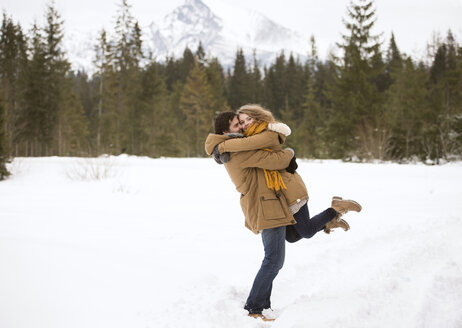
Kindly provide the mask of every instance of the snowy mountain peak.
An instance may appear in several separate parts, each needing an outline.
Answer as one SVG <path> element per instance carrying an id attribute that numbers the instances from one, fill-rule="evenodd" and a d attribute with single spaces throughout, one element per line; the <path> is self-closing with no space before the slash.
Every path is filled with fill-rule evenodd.
<path id="1" fill-rule="evenodd" d="M 166 16 L 164 20 L 166 20 L 172 23 L 176 21 L 181 22 L 185 24 L 192 25 L 201 24 L 201 22 L 213 22 L 216 18 L 209 8 L 200 0 L 185 0 L 184 4 L 178 7 L 170 14 Z"/>
<path id="2" fill-rule="evenodd" d="M 308 51 L 308 39 L 304 39 L 301 35 L 271 20 L 257 11 L 244 9 L 218 0 L 185 0 L 183 4 L 174 9 L 162 19 L 143 27 L 143 47 L 146 54 L 151 54 L 158 60 L 162 61 L 167 57 L 181 58 L 186 47 L 194 51 L 201 42 L 207 56 L 217 57 L 226 68 L 233 65 L 236 51 L 242 48 L 249 61 L 254 52 L 260 65 L 270 65 L 283 50 L 287 55 L 291 52 L 303 60 Z M 69 57 L 74 67 L 78 69 L 84 69 L 88 72 L 92 72 L 93 46 L 96 42 L 96 37 L 91 36 L 93 41 L 89 45 L 89 35 L 79 38 L 79 33 L 73 33 L 72 37 L 68 36 L 65 42 Z"/>
<path id="3" fill-rule="evenodd" d="M 178 7 L 178 8 L 185 7 L 190 7 L 201 11 L 210 12 L 210 11 L 209 7 L 204 4 L 201 0 L 185 0 L 185 2 L 183 6 Z"/>
<path id="4" fill-rule="evenodd" d="M 177 57 L 181 56 L 186 47 L 195 48 L 201 41 L 206 49 L 212 47 L 219 38 L 219 34 L 222 28 L 221 20 L 200 0 L 186 0 L 184 4 L 176 8 L 169 14 L 158 24 L 152 24 L 145 30 L 147 46 L 157 58 L 162 59 L 168 56 L 172 56 Z"/>
<path id="5" fill-rule="evenodd" d="M 218 0 L 211 1 L 191 0 L 185 0 L 184 4 L 176 8 L 157 25 L 152 23 L 147 30 L 148 36 L 146 40 L 153 54 L 161 59 L 169 56 L 180 57 L 186 46 L 193 50 L 201 42 L 207 54 L 218 57 L 225 66 L 232 65 L 236 50 L 242 48 L 249 57 L 255 50 L 257 57 L 262 64 L 269 64 L 283 50 L 293 53 L 302 57 L 306 54 L 308 45 L 299 34 L 274 22 L 258 12 L 229 5 Z"/>

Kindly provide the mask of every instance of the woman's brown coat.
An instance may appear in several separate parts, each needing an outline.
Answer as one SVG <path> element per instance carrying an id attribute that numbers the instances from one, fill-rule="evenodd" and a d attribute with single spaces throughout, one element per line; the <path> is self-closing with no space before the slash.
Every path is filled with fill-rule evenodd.
<path id="1" fill-rule="evenodd" d="M 220 153 L 227 152 L 236 152 L 260 149 L 268 148 L 274 151 L 281 151 L 281 145 L 285 140 L 284 136 L 269 130 L 266 130 L 261 133 L 247 138 L 233 138 L 225 141 L 219 144 L 218 149 Z M 304 199 L 308 199 L 308 193 L 304 182 L 300 175 L 296 172 L 293 174 L 281 169 L 280 173 L 287 188 L 281 191 L 285 196 L 289 206 L 291 206 Z"/>
<path id="2" fill-rule="evenodd" d="M 266 131 L 256 136 L 238 140 L 248 143 L 249 148 L 251 143 L 254 150 L 240 151 L 231 153 L 230 161 L 224 165 L 236 188 L 241 194 L 240 202 L 245 218 L 245 226 L 256 234 L 263 230 L 296 223 L 289 209 L 289 205 L 308 197 L 304 187 L 305 192 L 299 187 L 289 192 L 289 186 L 294 187 L 297 178 L 284 170 L 289 164 L 294 154 L 289 150 L 281 150 L 279 143 L 279 135 L 271 131 Z M 267 187 L 263 169 L 274 170 L 281 170 L 281 174 L 288 189 L 283 191 L 275 192 Z M 220 150 L 222 143 L 236 140 L 224 135 L 209 134 L 206 140 L 205 147 L 207 154 L 211 154 L 215 146 L 219 145 Z M 270 148 L 275 150 L 271 152 L 266 150 L 255 150 L 259 148 Z M 264 143 L 263 147 L 257 147 Z M 236 146 L 231 143 L 230 147 Z"/>

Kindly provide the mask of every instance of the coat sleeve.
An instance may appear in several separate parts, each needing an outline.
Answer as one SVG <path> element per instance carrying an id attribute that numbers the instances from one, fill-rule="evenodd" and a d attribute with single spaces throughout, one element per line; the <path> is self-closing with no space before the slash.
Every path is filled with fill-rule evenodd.
<path id="1" fill-rule="evenodd" d="M 251 167 L 256 168 L 260 168 L 270 170 L 282 170 L 287 168 L 293 156 L 293 152 L 287 149 L 280 151 L 272 152 L 264 150 L 260 150 L 252 151 L 252 153 L 246 160 L 241 163 L 241 168 L 249 168 Z"/>
<path id="2" fill-rule="evenodd" d="M 233 138 L 225 141 L 219 144 L 218 149 L 220 153 L 229 152 L 234 152 L 254 150 L 266 148 L 275 147 L 280 145 L 280 141 L 279 134 L 275 132 L 267 130 L 254 136 L 242 138 Z"/>

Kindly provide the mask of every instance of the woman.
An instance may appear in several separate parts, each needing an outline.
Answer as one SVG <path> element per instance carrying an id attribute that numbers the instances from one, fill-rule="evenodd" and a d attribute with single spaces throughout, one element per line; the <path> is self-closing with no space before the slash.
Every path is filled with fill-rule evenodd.
<path id="1" fill-rule="evenodd" d="M 297 172 L 291 173 L 284 171 L 279 171 L 285 186 L 281 191 L 284 195 L 293 214 L 297 224 L 293 226 L 298 234 L 292 234 L 292 238 L 286 239 L 290 242 L 294 242 L 302 238 L 310 238 L 319 231 L 324 229 L 325 233 L 330 233 L 331 229 L 340 227 L 346 231 L 350 229 L 347 222 L 340 217 L 349 210 L 360 211 L 362 207 L 354 201 L 344 200 L 340 197 L 333 197 L 331 207 L 322 212 L 314 217 L 310 218 L 307 204 L 309 198 L 304 182 Z M 272 151 L 282 150 L 280 144 L 284 142 L 283 138 L 273 133 L 263 133 L 268 130 L 278 132 L 286 136 L 290 135 L 290 129 L 284 124 L 277 122 L 271 112 L 256 104 L 249 104 L 241 107 L 237 112 L 241 126 L 244 131 L 244 136 L 249 138 L 235 138 L 224 141 L 218 147 L 218 151 L 222 154 L 228 152 L 235 152 L 266 148 Z M 343 209 L 348 202 L 347 210 Z"/>
<path id="2" fill-rule="evenodd" d="M 262 309 L 270 308 L 270 300 L 273 281 L 282 267 L 285 255 L 285 243 L 284 239 L 290 242 L 295 242 L 303 238 L 310 238 L 323 229 L 326 233 L 330 233 L 331 229 L 340 227 L 346 231 L 350 228 L 348 223 L 341 219 L 342 215 L 351 210 L 359 212 L 362 208 L 358 203 L 338 197 L 332 199 L 331 207 L 311 218 L 308 209 L 308 193 L 305 185 L 301 177 L 297 172 L 288 170 L 273 171 L 262 169 L 265 171 L 266 187 L 272 191 L 278 199 L 283 199 L 287 204 L 296 222 L 292 225 L 288 224 L 277 227 L 265 229 L 261 231 L 265 254 L 263 262 L 254 282 L 244 308 L 249 311 L 249 315 L 265 318 L 261 313 Z M 220 143 L 217 148 L 221 154 L 254 150 L 259 149 L 264 149 L 269 152 L 277 152 L 281 150 L 281 145 L 290 131 L 286 125 L 276 122 L 271 112 L 254 103 L 240 107 L 237 113 L 246 138 L 234 138 L 226 140 Z M 241 205 L 245 208 L 252 206 L 244 203 L 241 195 Z"/>

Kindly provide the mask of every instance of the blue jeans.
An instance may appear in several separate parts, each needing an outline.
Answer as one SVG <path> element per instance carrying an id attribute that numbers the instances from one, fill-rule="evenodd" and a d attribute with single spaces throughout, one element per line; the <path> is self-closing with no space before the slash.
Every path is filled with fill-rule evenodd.
<path id="1" fill-rule="evenodd" d="M 323 229 L 326 224 L 338 215 L 334 209 L 329 208 L 310 219 L 307 203 L 293 216 L 297 222 L 294 226 L 285 226 L 263 230 L 261 234 L 264 247 L 265 256 L 261 266 L 256 276 L 251 290 L 244 308 L 251 313 L 261 313 L 263 309 L 270 308 L 271 304 L 270 300 L 273 282 L 279 271 L 283 267 L 285 256 L 285 240 L 292 242 L 298 241 L 302 238 L 310 238 Z"/>
<path id="2" fill-rule="evenodd" d="M 302 238 L 309 238 L 313 237 L 316 233 L 324 229 L 325 225 L 329 222 L 336 217 L 337 213 L 333 208 L 329 208 L 311 218 L 309 212 L 307 204 L 303 205 L 298 212 L 294 214 L 294 217 L 297 222 L 296 224 L 292 226 L 295 231 L 291 235 L 287 234 L 287 242 L 294 242 L 299 240 Z"/>
<path id="3" fill-rule="evenodd" d="M 262 230 L 261 234 L 265 253 L 264 259 L 260 268 L 256 276 L 251 290 L 244 308 L 250 312 L 248 313 L 261 313 L 263 309 L 270 308 L 270 299 L 273 282 L 279 271 L 283 266 L 285 255 L 285 244 L 286 226 Z"/>

